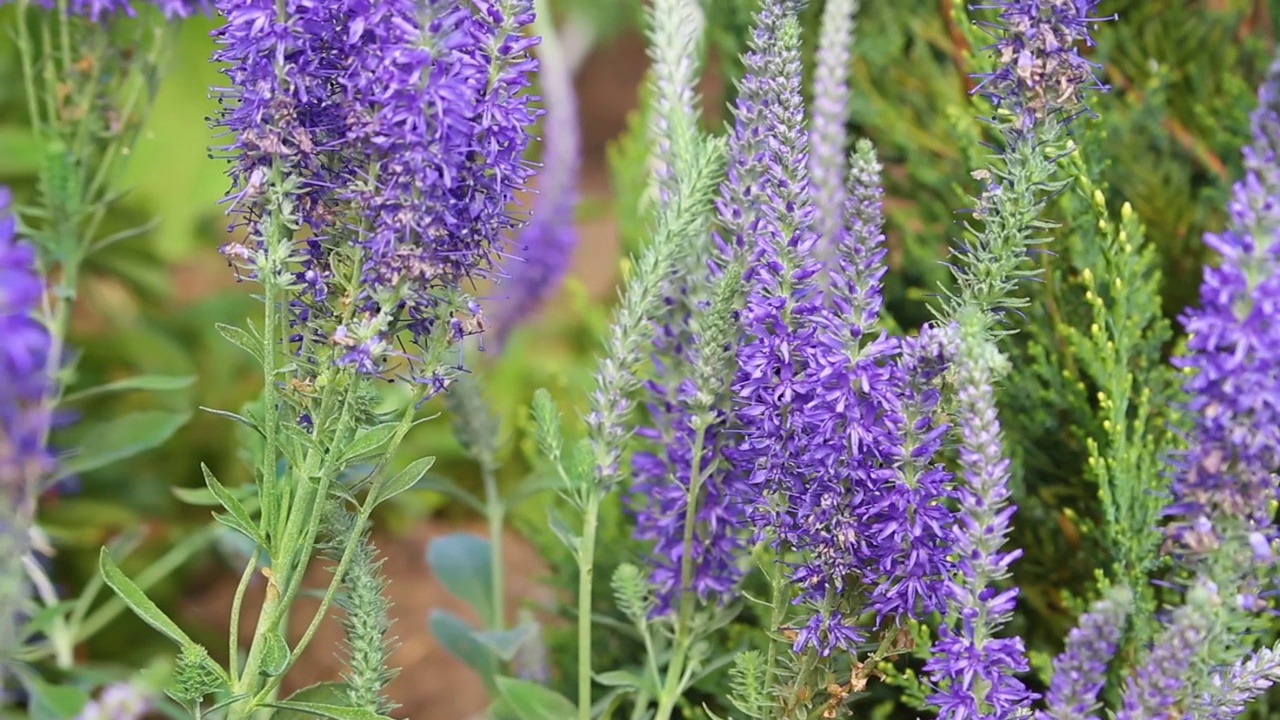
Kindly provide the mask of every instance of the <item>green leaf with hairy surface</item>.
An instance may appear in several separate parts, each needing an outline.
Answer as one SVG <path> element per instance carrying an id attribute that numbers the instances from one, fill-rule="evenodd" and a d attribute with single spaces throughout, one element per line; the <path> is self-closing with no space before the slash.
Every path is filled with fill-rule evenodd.
<path id="1" fill-rule="evenodd" d="M 394 476 L 382 484 L 376 498 L 372 501 L 372 506 L 376 506 L 407 490 L 415 488 L 434 464 L 436 457 L 425 457 L 414 461 Z"/>
<path id="2" fill-rule="evenodd" d="M 219 518 L 220 522 L 243 532 L 251 539 L 256 541 L 261 542 L 256 524 L 242 504 L 232 493 L 219 482 L 207 466 L 201 462 L 201 469 L 209 491 L 227 511 L 227 518 Z"/>
<path id="3" fill-rule="evenodd" d="M 191 412 L 140 411 L 116 418 L 93 429 L 78 446 L 76 454 L 59 463 L 57 480 L 95 470 L 162 445 L 189 421 Z"/>
<path id="4" fill-rule="evenodd" d="M 483 618 L 494 617 L 491 563 L 492 555 L 488 540 L 468 533 L 452 533 L 433 539 L 427 546 L 427 561 L 431 570 L 446 588 L 454 595 L 465 602 Z"/>
<path id="5" fill-rule="evenodd" d="M 104 547 L 100 552 L 99 567 L 104 580 L 139 618 L 180 646 L 185 648 L 197 645 L 131 580 L 122 572 L 108 554 Z"/>
<path id="6" fill-rule="evenodd" d="M 533 682 L 505 677 L 498 677 L 495 682 L 499 693 L 506 702 L 508 708 L 521 720 L 568 720 L 577 716 L 577 709 L 573 702 L 553 690 Z"/>
<path id="7" fill-rule="evenodd" d="M 279 632 L 271 631 L 264 638 L 264 648 L 259 673 L 265 677 L 276 677 L 285 671 L 290 655 L 290 650 L 284 638 Z"/>
<path id="8" fill-rule="evenodd" d="M 224 338 L 252 355 L 261 365 L 264 361 L 263 350 L 263 342 L 261 338 L 241 328 L 220 323 L 215 324 L 217 330 Z"/>
<path id="9" fill-rule="evenodd" d="M 220 500 L 207 488 L 195 488 L 171 487 L 170 492 L 182 502 L 199 507 L 217 507 L 221 505 Z M 253 484 L 248 484 L 226 489 L 236 500 L 242 503 L 257 494 L 257 487 Z"/>
<path id="10" fill-rule="evenodd" d="M 104 394 L 131 391 L 170 391 L 184 389 L 191 386 L 196 380 L 195 376 L 140 375 L 108 383 L 72 393 L 62 399 L 69 403 Z"/>
<path id="11" fill-rule="evenodd" d="M 339 462 L 343 464 L 375 453 L 393 437 L 399 428 L 399 422 L 385 423 L 361 430 L 355 437 L 342 451 Z"/>
<path id="12" fill-rule="evenodd" d="M 341 706 L 348 702 L 348 686 L 343 682 L 330 682 L 319 683 L 300 689 L 287 698 L 285 702 L 311 704 L 317 704 L 331 706 Z M 283 710 L 274 714 L 273 720 L 308 720 L 314 716 L 310 714 L 294 710 Z"/>

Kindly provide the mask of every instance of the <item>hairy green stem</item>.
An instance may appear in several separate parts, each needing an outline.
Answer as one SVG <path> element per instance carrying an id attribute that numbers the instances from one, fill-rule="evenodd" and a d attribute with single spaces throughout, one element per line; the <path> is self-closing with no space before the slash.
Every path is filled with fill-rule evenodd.
<path id="1" fill-rule="evenodd" d="M 577 604 L 578 678 L 578 706 L 579 720 L 591 720 L 592 696 L 592 611 L 595 547 L 602 492 L 601 488 L 594 486 L 589 489 L 584 509 L 581 545 L 579 551 L 579 578 Z"/>
<path id="2" fill-rule="evenodd" d="M 682 540 L 680 600 L 675 630 L 674 651 L 668 667 L 655 720 L 669 720 L 683 688 L 684 665 L 690 648 L 690 627 L 697 597 L 692 588 L 694 569 L 693 552 L 694 532 L 700 492 L 704 479 L 701 465 L 707 428 L 705 423 L 699 423 L 693 443 Z"/>
<path id="3" fill-rule="evenodd" d="M 491 557 L 491 581 L 493 612 L 490 629 L 500 631 L 505 630 L 505 566 L 503 542 L 503 528 L 506 508 L 500 495 L 496 477 L 496 472 L 491 461 L 481 463 L 481 469 L 484 486 Z"/>

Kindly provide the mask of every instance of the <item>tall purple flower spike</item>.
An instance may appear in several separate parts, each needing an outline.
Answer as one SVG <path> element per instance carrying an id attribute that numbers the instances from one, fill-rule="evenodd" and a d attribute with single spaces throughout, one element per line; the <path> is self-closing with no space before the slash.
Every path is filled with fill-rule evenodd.
<path id="1" fill-rule="evenodd" d="M 1205 235 L 1205 243 L 1221 257 L 1219 265 L 1205 267 L 1199 306 L 1185 311 L 1181 319 L 1189 335 L 1186 354 L 1173 362 L 1190 372 L 1183 386 L 1188 398 L 1185 410 L 1193 420 L 1186 451 L 1179 459 L 1172 484 L 1173 500 L 1165 512 L 1176 517 L 1170 530 L 1181 550 L 1197 555 L 1214 550 L 1228 533 L 1250 537 L 1260 561 L 1269 562 L 1274 558 L 1270 548 L 1278 536 L 1268 504 L 1277 498 L 1277 471 L 1280 467 L 1280 154 L 1280 62 L 1274 62 L 1259 92 L 1259 106 L 1252 115 L 1253 142 L 1243 150 L 1246 175 L 1234 185 L 1226 230 Z"/>

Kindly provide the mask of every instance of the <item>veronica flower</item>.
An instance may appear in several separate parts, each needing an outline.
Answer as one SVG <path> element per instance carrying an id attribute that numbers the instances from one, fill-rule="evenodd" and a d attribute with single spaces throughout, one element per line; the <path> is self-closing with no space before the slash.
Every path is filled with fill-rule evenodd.
<path id="1" fill-rule="evenodd" d="M 925 666 L 935 690 L 927 699 L 938 706 L 941 718 L 959 720 L 963 718 L 1014 718 L 1023 712 L 1035 697 L 1014 675 L 1029 669 L 1021 637 L 1001 638 L 995 634 L 1012 619 L 1018 588 L 1002 589 L 998 586 L 1009 578 L 1009 567 L 1021 554 L 1021 550 L 1003 550 L 1015 507 L 1009 501 L 1009 460 L 1004 457 L 1001 427 L 996 410 L 994 378 L 1002 373 L 1007 362 L 992 343 L 984 338 L 962 335 L 952 366 L 957 378 L 956 416 L 959 422 L 961 475 L 955 491 L 959 502 L 959 521 L 952 536 L 957 567 L 948 586 L 949 622 L 939 627 L 939 637 Z"/>
<path id="2" fill-rule="evenodd" d="M 1280 680 L 1280 646 L 1262 648 L 1248 657 L 1240 660 L 1230 667 L 1217 672 L 1207 685 L 1208 691 L 1194 701 L 1194 716 L 1206 720 L 1233 720 L 1243 714 L 1248 703 L 1264 694 Z"/>
<path id="3" fill-rule="evenodd" d="M 1270 505 L 1277 497 L 1277 471 L 1280 467 L 1280 155 L 1280 63 L 1274 62 L 1259 93 L 1259 106 L 1252 116 L 1253 143 L 1244 149 L 1246 176 L 1234 185 L 1226 230 L 1205 235 L 1205 243 L 1221 257 L 1219 265 L 1205 267 L 1199 306 L 1186 310 L 1181 319 L 1188 333 L 1187 353 L 1173 361 L 1189 372 L 1184 384 L 1187 414 L 1193 419 L 1186 452 L 1179 458 L 1172 483 L 1173 500 L 1165 512 L 1176 517 L 1170 531 L 1182 550 L 1199 557 L 1215 549 L 1229 536 L 1255 546 L 1255 559 L 1265 565 L 1272 560 L 1271 543 L 1278 539 Z"/>
<path id="4" fill-rule="evenodd" d="M 519 225 L 508 206 L 531 172 L 522 157 L 536 113 L 525 90 L 534 62 L 527 53 L 536 40 L 521 33 L 533 17 L 528 0 L 449 2 L 441 0 L 342 0 L 333 3 L 293 0 L 285 2 L 220 2 L 227 22 L 215 34 L 222 46 L 214 58 L 226 63 L 230 87 L 220 93 L 225 106 L 218 121 L 234 139 L 224 148 L 233 161 L 233 206 L 243 214 L 257 248 L 230 242 L 223 251 L 256 273 L 264 224 L 295 218 L 312 233 L 295 251 L 294 342 L 326 342 L 340 347 L 339 362 L 375 373 L 395 334 L 406 329 L 417 346 L 441 331 L 443 302 L 491 271 L 506 233 Z M 447 332 L 466 335 L 483 329 L 478 305 L 457 308 L 467 315 L 447 322 Z M 357 313 L 340 321 L 334 300 L 356 303 Z M 338 276 L 335 267 L 356 262 L 359 277 Z"/>
<path id="5" fill-rule="evenodd" d="M 44 443 L 49 417 L 44 401 L 49 391 L 50 380 L 46 374 L 51 346 L 51 336 L 36 316 L 46 286 L 37 270 L 35 249 L 17 236 L 15 219 L 9 209 L 11 195 L 8 189 L 0 186 L 0 491 L 16 509 L 28 489 L 34 489 L 34 482 L 48 467 L 49 459 Z"/>
<path id="6" fill-rule="evenodd" d="M 999 10 L 999 21 L 982 23 L 996 39 L 992 46 L 997 64 L 992 72 L 981 76 L 977 91 L 989 98 L 995 106 L 1014 114 L 1016 128 L 1025 131 L 1058 111 L 1075 112 L 1082 104 L 1086 91 L 1104 88 L 1093 73 L 1096 65 L 1080 55 L 1078 45 L 1093 45 L 1089 25 L 1109 18 L 1094 16 L 1099 0 L 997 0 L 993 2 L 972 5 L 973 9 Z"/>
<path id="7" fill-rule="evenodd" d="M 530 221 L 516 237 L 520 257 L 504 267 L 508 275 L 496 289 L 503 296 L 494 319 L 499 344 L 519 322 L 531 315 L 558 289 L 571 261 L 578 240 L 575 218 L 581 143 L 572 73 L 553 31 L 541 32 L 539 77 L 546 112 L 543 122 L 542 168 L 537 185 L 539 193 Z"/>
<path id="8" fill-rule="evenodd" d="M 45 444 L 50 419 L 46 401 L 51 387 L 47 371 L 51 348 L 51 336 L 36 316 L 46 285 L 37 270 L 35 249 L 16 235 L 16 221 L 10 211 L 11 193 L 0 185 L 0 643 L 12 643 L 15 626 L 27 590 L 21 559 L 27 552 L 32 509 L 39 482 L 53 462 Z"/>
<path id="9" fill-rule="evenodd" d="M 1214 629 L 1210 605 L 1222 603 L 1216 589 L 1211 583 L 1199 583 L 1188 591 L 1187 603 L 1173 611 L 1167 625 L 1141 661 L 1135 664 L 1126 680 L 1122 694 L 1122 707 L 1116 714 L 1116 720 L 1173 720 L 1184 716 L 1174 710 L 1189 701 L 1193 675 L 1201 672 L 1195 662 L 1201 655 L 1201 646 L 1209 641 Z M 1194 684 L 1201 685 L 1202 681 L 1197 678 Z"/>
<path id="10" fill-rule="evenodd" d="M 1132 607 L 1132 592 L 1124 588 L 1108 591 L 1104 597 L 1093 603 L 1088 612 L 1081 616 L 1077 625 L 1068 633 L 1065 649 L 1054 659 L 1052 676 L 1046 698 L 1047 709 L 1036 713 L 1036 720 L 1098 720 L 1099 694 L 1105 683 L 1107 667 L 1114 655 Z"/>

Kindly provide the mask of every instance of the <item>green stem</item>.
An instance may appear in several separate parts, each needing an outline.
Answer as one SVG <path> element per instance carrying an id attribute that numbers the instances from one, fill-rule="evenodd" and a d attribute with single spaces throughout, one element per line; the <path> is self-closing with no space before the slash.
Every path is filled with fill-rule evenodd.
<path id="1" fill-rule="evenodd" d="M 486 512 L 491 550 L 491 580 L 493 611 L 490 629 L 500 631 L 505 630 L 505 566 L 503 542 L 503 531 L 505 512 L 505 507 L 500 495 L 496 477 L 496 470 L 491 462 L 483 462 L 481 468 L 486 500 Z"/>
<path id="2" fill-rule="evenodd" d="M 784 618 L 789 598 L 788 588 L 784 582 L 782 569 L 775 563 L 770 577 L 772 609 L 769 629 L 770 633 L 777 632 L 781 626 Z M 766 652 L 764 687 L 769 688 L 775 687 L 778 640 L 770 636 Z"/>
<path id="3" fill-rule="evenodd" d="M 583 516 L 583 528 L 579 558 L 579 580 L 577 604 L 578 676 L 578 704 L 579 720 L 591 720 L 592 696 L 592 628 L 593 584 L 596 538 L 602 492 L 599 487 L 593 487 L 588 490 Z"/>
<path id="4" fill-rule="evenodd" d="M 684 665 L 690 645 L 690 627 L 696 604 L 696 595 L 693 591 L 692 584 L 694 569 L 693 550 L 694 534 L 700 491 L 704 479 L 701 465 L 706 435 L 706 423 L 699 423 L 693 443 L 688 492 L 686 502 L 682 543 L 680 601 L 675 631 L 674 652 L 668 667 L 655 720 L 669 720 L 683 688 Z"/>

